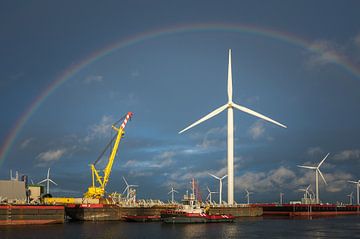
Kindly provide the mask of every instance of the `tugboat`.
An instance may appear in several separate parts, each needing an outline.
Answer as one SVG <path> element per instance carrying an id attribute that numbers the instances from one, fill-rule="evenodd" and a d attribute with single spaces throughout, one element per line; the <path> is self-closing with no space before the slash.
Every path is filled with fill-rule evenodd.
<path id="1" fill-rule="evenodd" d="M 192 181 L 192 186 L 193 192 L 189 195 L 188 193 L 184 195 L 184 197 L 182 201 L 183 203 L 179 208 L 171 210 L 167 210 L 161 211 L 161 218 L 163 222 L 168 223 L 210 223 L 229 222 L 233 222 L 235 218 L 232 214 L 219 214 L 209 215 L 209 206 L 204 208 L 199 205 L 196 200 L 194 191 L 195 185 L 194 178 Z"/>

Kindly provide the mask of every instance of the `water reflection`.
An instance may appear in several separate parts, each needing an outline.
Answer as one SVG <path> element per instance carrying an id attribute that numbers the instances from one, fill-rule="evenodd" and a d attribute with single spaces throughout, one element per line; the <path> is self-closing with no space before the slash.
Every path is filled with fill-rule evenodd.
<path id="1" fill-rule="evenodd" d="M 114 222 L 79 222 L 55 225 L 31 226 L 0 227 L 0 239 L 11 238 L 11 239 L 26 238 L 52 239 L 63 238 L 69 239 L 82 238 L 112 239 L 115 238 L 164 238 L 168 239 L 197 238 L 255 238 L 330 238 L 350 238 L 356 236 L 360 229 L 360 216 L 343 216 L 345 217 L 323 218 L 313 219 L 267 218 L 257 217 L 237 219 L 234 223 L 192 224 L 165 224 L 160 222 L 148 223 L 131 223 L 112 221 Z"/>

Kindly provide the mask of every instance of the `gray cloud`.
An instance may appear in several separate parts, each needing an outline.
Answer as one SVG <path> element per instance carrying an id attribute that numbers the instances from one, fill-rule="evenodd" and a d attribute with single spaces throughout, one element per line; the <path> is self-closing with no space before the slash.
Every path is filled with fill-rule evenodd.
<path id="1" fill-rule="evenodd" d="M 99 83 L 104 81 L 104 77 L 100 75 L 89 75 L 91 76 L 87 76 L 83 81 L 83 83 L 88 84 L 95 83 Z"/>
<path id="2" fill-rule="evenodd" d="M 42 152 L 36 157 L 40 162 L 39 166 L 45 165 L 48 163 L 50 163 L 59 160 L 67 151 L 68 150 L 64 148 L 60 148 L 60 149 L 49 150 L 44 152 Z"/>
<path id="3" fill-rule="evenodd" d="M 104 115 L 101 119 L 99 123 L 93 124 L 90 128 L 88 133 L 86 137 L 85 135 L 84 141 L 87 142 L 91 141 L 98 138 L 102 138 L 106 136 L 109 136 L 112 124 L 114 123 L 113 117 L 111 116 Z"/>
<path id="4" fill-rule="evenodd" d="M 125 163 L 124 167 L 132 169 L 135 171 L 146 169 L 157 168 L 162 168 L 170 166 L 173 162 L 173 158 L 176 154 L 172 151 L 166 151 L 154 156 L 152 159 L 148 160 L 139 160 L 135 159 L 129 160 Z"/>
<path id="5" fill-rule="evenodd" d="M 282 167 L 272 170 L 267 173 L 263 172 L 248 172 L 241 176 L 235 179 L 235 187 L 240 190 L 249 189 L 258 192 L 265 192 L 272 191 L 278 189 L 288 188 L 292 188 L 294 184 L 296 176 L 293 171 L 285 167 L 281 166 Z"/>
<path id="6" fill-rule="evenodd" d="M 27 139 L 26 139 L 20 144 L 20 148 L 23 149 L 27 148 L 30 144 L 30 143 L 34 141 L 35 138 L 31 137 Z"/>
<path id="7" fill-rule="evenodd" d="M 264 125 L 262 121 L 259 120 L 252 124 L 248 131 L 248 134 L 255 140 L 261 138 L 263 135 L 264 137 L 265 129 Z"/>
<path id="8" fill-rule="evenodd" d="M 310 46 L 310 48 L 314 50 L 309 54 L 308 58 L 307 63 L 308 66 L 313 67 L 325 65 L 336 62 L 340 60 L 344 57 L 343 49 L 340 46 L 333 42 L 325 40 L 317 40 L 319 41 L 314 41 Z"/>
<path id="9" fill-rule="evenodd" d="M 318 147 L 319 146 L 315 147 L 311 147 L 307 149 L 307 154 L 311 156 L 318 156 L 323 154 L 324 153 L 322 149 L 320 148 L 322 147 Z"/>
<path id="10" fill-rule="evenodd" d="M 354 38 L 353 43 L 354 41 L 354 45 L 360 49 L 360 33 L 358 33 Z"/>
<path id="11" fill-rule="evenodd" d="M 344 161 L 354 159 L 359 159 L 360 157 L 360 149 L 349 149 L 347 150 L 341 151 L 341 152 L 334 155 L 333 159 L 339 161 Z"/>

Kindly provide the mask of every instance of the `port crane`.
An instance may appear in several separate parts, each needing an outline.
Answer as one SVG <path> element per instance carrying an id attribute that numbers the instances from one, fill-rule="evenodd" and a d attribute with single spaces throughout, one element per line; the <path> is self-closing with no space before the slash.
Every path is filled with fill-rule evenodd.
<path id="1" fill-rule="evenodd" d="M 133 115 L 133 113 L 129 111 L 126 115 L 112 125 L 112 129 L 117 132 L 108 144 L 94 163 L 90 165 L 92 176 L 92 186 L 89 187 L 87 192 L 84 194 L 84 198 L 100 198 L 104 197 L 105 192 L 105 188 L 109 180 L 114 160 L 118 150 L 119 144 L 124 134 L 124 129 L 127 123 Z M 95 166 L 100 160 L 104 154 L 107 150 L 113 143 L 113 146 L 109 157 L 108 162 L 103 172 L 103 176 L 100 175 L 100 170 L 97 170 Z M 118 128 L 116 125 L 122 121 L 123 120 L 122 124 Z M 98 185 L 95 185 L 96 181 Z"/>

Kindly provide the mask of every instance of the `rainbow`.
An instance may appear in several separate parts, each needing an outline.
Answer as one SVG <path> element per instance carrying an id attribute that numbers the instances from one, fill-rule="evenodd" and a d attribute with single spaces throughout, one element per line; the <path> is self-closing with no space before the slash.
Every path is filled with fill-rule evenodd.
<path id="1" fill-rule="evenodd" d="M 294 45 L 302 47 L 313 52 L 321 53 L 323 49 L 319 44 L 313 44 L 313 42 L 289 33 L 277 30 L 250 25 L 231 24 L 223 23 L 208 23 L 202 24 L 180 25 L 143 32 L 117 41 L 90 54 L 82 60 L 65 70 L 36 97 L 25 111 L 21 115 L 15 123 L 7 135 L 0 149 L 0 167 L 7 157 L 15 141 L 28 120 L 48 97 L 57 89 L 79 72 L 93 63 L 117 50 L 152 39 L 174 34 L 197 32 L 216 31 L 246 33 L 264 37 L 268 37 Z M 332 52 L 333 63 L 343 67 L 344 69 L 357 77 L 360 77 L 360 69 L 346 58 L 336 52 Z"/>

